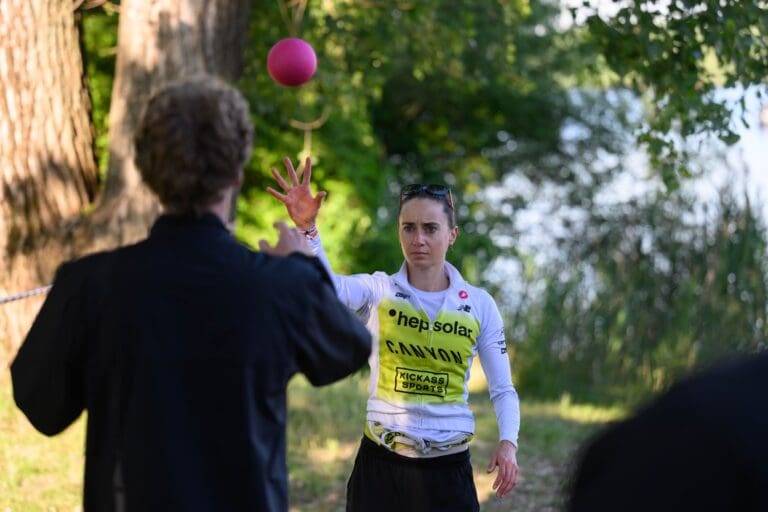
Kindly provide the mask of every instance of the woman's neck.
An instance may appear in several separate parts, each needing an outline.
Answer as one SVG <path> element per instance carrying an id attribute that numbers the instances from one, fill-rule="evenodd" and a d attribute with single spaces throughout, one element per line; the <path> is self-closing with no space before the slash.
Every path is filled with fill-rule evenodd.
<path id="1" fill-rule="evenodd" d="M 443 265 L 434 267 L 424 268 L 415 268 L 406 263 L 406 268 L 408 277 L 408 281 L 410 285 L 419 290 L 430 292 L 437 291 L 441 291 L 446 289 L 450 286 L 450 281 Z"/>

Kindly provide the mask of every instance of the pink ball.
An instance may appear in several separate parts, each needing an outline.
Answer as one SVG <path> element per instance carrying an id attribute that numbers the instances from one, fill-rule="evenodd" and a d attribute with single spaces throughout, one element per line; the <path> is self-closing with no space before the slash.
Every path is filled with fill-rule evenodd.
<path id="1" fill-rule="evenodd" d="M 270 49 L 267 59 L 267 65 L 268 71 L 273 80 L 282 85 L 292 87 L 301 85 L 309 81 L 316 71 L 317 65 L 316 55 L 311 45 L 299 38 L 287 38 L 279 41 Z"/>

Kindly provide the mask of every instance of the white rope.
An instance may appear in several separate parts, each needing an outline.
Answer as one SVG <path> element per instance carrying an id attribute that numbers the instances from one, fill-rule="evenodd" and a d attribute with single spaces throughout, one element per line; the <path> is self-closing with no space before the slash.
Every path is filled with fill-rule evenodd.
<path id="1" fill-rule="evenodd" d="M 15 294 L 4 297 L 0 297 L 0 305 L 30 297 L 48 292 L 53 285 L 48 285 L 41 287 Z"/>

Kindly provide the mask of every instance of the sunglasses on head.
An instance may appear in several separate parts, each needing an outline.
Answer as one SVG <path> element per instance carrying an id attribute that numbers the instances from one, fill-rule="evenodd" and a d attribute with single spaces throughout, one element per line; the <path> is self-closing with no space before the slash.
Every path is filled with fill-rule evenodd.
<path id="1" fill-rule="evenodd" d="M 454 210 L 454 205 L 450 188 L 444 185 L 428 184 L 411 184 L 403 187 L 400 194 L 400 205 L 402 206 L 403 202 L 411 197 L 427 195 L 438 198 L 445 198 L 450 208 Z"/>

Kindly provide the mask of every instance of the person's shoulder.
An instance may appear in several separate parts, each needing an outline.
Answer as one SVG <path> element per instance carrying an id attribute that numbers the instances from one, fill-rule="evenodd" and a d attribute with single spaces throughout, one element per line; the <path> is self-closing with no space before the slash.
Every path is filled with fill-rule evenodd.
<path id="1" fill-rule="evenodd" d="M 79 256 L 70 260 L 61 263 L 58 268 L 57 272 L 57 276 L 68 275 L 72 275 L 89 274 L 108 265 L 109 261 L 114 258 L 116 254 L 126 249 L 126 247 L 95 252 Z"/>
<path id="2" fill-rule="evenodd" d="M 704 380 L 712 379 L 720 381 L 724 379 L 740 379 L 749 378 L 755 374 L 763 376 L 768 380 L 768 349 L 763 351 L 751 354 L 741 354 L 725 359 L 708 369 L 702 370 L 699 374 L 692 377 L 692 381 L 699 379 Z"/>
<path id="3" fill-rule="evenodd" d="M 298 253 L 293 253 L 287 256 L 275 256 L 257 252 L 251 255 L 251 262 L 255 269 L 257 269 L 259 275 L 287 282 L 296 281 L 308 283 L 317 280 L 329 280 L 326 272 L 322 264 L 317 258 L 308 256 Z"/>
<path id="4" fill-rule="evenodd" d="M 699 403 L 703 406 L 713 404 L 713 398 L 717 397 L 722 406 L 729 408 L 737 407 L 744 397 L 757 398 L 756 390 L 768 387 L 768 351 L 763 351 L 756 354 L 741 354 L 723 359 L 706 368 L 701 369 L 682 379 L 671 388 L 667 394 L 671 400 L 682 400 Z"/>
<path id="5" fill-rule="evenodd" d="M 635 426 L 638 431 L 649 431 L 653 426 L 666 429 L 673 424 L 699 431 L 705 430 L 722 432 L 732 430 L 737 424 L 736 417 L 751 417 L 754 409 L 760 409 L 762 405 L 768 406 L 768 401 L 762 391 L 768 384 L 768 351 L 757 355 L 737 356 L 698 370 L 678 380 L 664 392 L 639 406 L 630 417 L 623 422 L 625 430 Z M 708 418 L 703 424 L 701 418 Z"/>
<path id="6" fill-rule="evenodd" d="M 491 302 L 495 302 L 491 294 L 484 288 L 465 282 L 468 293 L 481 300 Z"/>
<path id="7" fill-rule="evenodd" d="M 293 253 L 284 258 L 283 264 L 289 266 L 291 271 L 298 277 L 329 280 L 326 270 L 318 258 L 298 253 Z"/>
<path id="8" fill-rule="evenodd" d="M 463 289 L 464 289 L 467 295 L 477 307 L 484 309 L 496 309 L 497 307 L 495 299 L 492 296 L 487 290 L 481 287 L 473 285 L 465 281 Z"/>
<path id="9" fill-rule="evenodd" d="M 150 247 L 150 238 L 145 238 L 135 242 L 108 249 L 96 251 L 79 256 L 66 263 L 69 266 L 80 268 L 102 267 L 118 261 L 130 260 L 142 254 L 146 254 Z"/>
<path id="10" fill-rule="evenodd" d="M 455 266 L 446 262 L 446 268 L 451 279 L 451 289 L 455 289 L 461 298 L 468 299 L 477 305 L 495 305 L 495 301 L 489 292 L 482 287 L 473 284 L 466 280 Z"/>
<path id="11" fill-rule="evenodd" d="M 121 248 L 90 253 L 60 263 L 55 272 L 53 284 L 58 293 L 72 295 L 80 293 L 85 293 L 90 296 L 95 289 L 100 287 L 99 284 L 107 283 L 112 269 L 116 266 L 114 262 L 115 255 Z M 95 282 L 97 286 L 93 287 Z"/>

